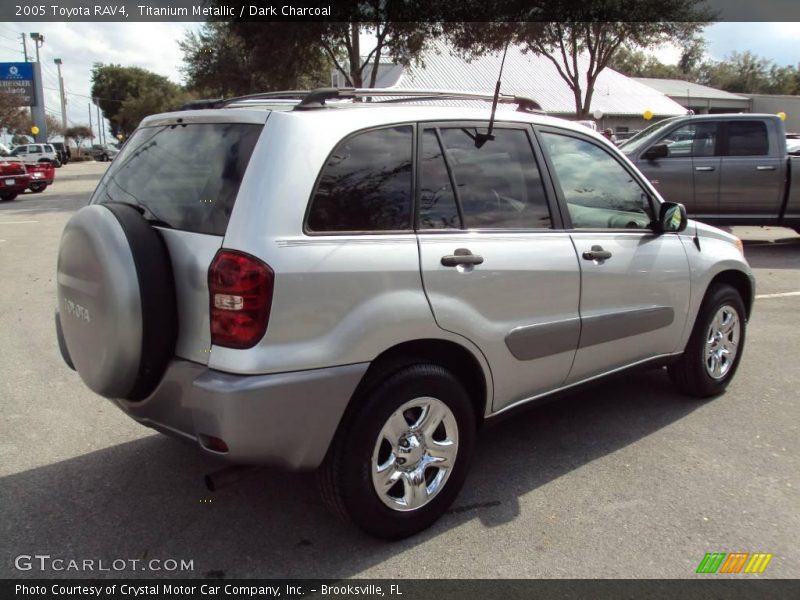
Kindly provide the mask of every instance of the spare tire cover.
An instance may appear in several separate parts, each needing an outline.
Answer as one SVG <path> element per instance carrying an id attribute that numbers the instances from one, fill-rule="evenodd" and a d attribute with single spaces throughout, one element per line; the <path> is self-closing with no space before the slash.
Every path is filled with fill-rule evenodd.
<path id="1" fill-rule="evenodd" d="M 177 334 L 177 316 L 174 283 L 168 251 L 159 233 L 132 206 L 108 203 L 86 206 L 73 215 L 65 227 L 60 243 L 57 271 L 57 291 L 61 323 L 68 352 L 81 378 L 90 389 L 107 398 L 141 400 L 154 391 L 174 353 Z"/>

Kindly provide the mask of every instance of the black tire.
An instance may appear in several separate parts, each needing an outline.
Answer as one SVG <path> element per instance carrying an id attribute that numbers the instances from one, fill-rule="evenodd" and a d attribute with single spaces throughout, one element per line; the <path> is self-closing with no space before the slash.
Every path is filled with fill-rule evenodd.
<path id="1" fill-rule="evenodd" d="M 15 192 L 0 192 L 0 201 L 11 201 L 15 200 L 19 193 Z"/>
<path id="2" fill-rule="evenodd" d="M 728 284 L 714 284 L 708 290 L 701 306 L 691 335 L 681 358 L 668 367 L 670 377 L 681 392 L 694 397 L 705 398 L 721 394 L 735 375 L 744 350 L 746 334 L 745 306 L 739 292 Z M 706 359 L 706 347 L 711 326 L 718 312 L 726 306 L 735 311 L 739 324 L 739 332 L 735 356 L 723 374 L 715 378 L 708 371 Z"/>
<path id="3" fill-rule="evenodd" d="M 101 161 L 104 162 L 108 162 L 109 160 L 109 158 L 107 154 L 103 154 L 102 158 L 101 156 Z"/>
<path id="4" fill-rule="evenodd" d="M 371 535 L 385 539 L 400 539 L 424 530 L 442 516 L 455 499 L 463 484 L 468 470 L 476 435 L 476 419 L 470 399 L 463 386 L 454 375 L 440 366 L 425 362 L 403 367 L 354 399 L 355 404 L 343 420 L 317 475 L 323 498 L 333 511 Z M 452 467 L 438 490 L 419 508 L 404 511 L 390 507 L 381 500 L 373 484 L 372 473 L 373 454 L 378 446 L 382 430 L 394 413 L 402 406 L 413 399 L 436 398 L 449 409 L 457 428 L 457 450 Z M 407 484 L 404 479 L 398 483 L 404 489 Z M 440 470 L 434 466 L 434 477 Z M 423 469 L 427 477 L 431 469 Z"/>
<path id="5" fill-rule="evenodd" d="M 29 189 L 34 193 L 40 193 L 44 191 L 47 187 L 47 183 L 41 182 L 38 182 L 30 184 Z"/>

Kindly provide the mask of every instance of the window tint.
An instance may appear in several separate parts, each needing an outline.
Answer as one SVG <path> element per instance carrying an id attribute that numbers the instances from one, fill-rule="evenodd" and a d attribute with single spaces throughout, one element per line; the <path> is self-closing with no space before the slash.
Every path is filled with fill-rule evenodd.
<path id="1" fill-rule="evenodd" d="M 161 221 L 176 229 L 219 235 L 224 235 L 238 193 L 239 187 L 253 150 L 262 130 L 262 125 L 236 123 L 219 123 L 215 124 L 190 124 L 143 128 L 135 132 L 109 168 L 95 192 L 92 203 L 121 202 L 144 208 L 146 219 Z"/>
<path id="2" fill-rule="evenodd" d="M 406 230 L 410 228 L 411 211 L 412 167 L 412 126 L 402 126 L 370 131 L 350 137 L 339 144 L 329 158 L 323 170 L 310 210 L 307 222 L 308 230 L 316 232 L 369 231 Z"/>
<path id="3" fill-rule="evenodd" d="M 420 183 L 419 229 L 435 229 L 462 228 L 451 183 L 442 151 L 435 131 L 430 129 L 423 132 Z"/>
<path id="4" fill-rule="evenodd" d="M 552 133 L 543 133 L 542 138 L 549 153 L 568 208 L 574 228 L 619 228 L 648 229 L 652 220 L 652 208 L 645 190 L 635 181 L 630 173 L 608 153 L 594 144 L 584 140 Z"/>
<path id="5" fill-rule="evenodd" d="M 480 149 L 475 146 L 476 129 L 468 128 L 440 129 L 441 137 L 452 172 L 466 228 L 551 228 L 551 220 L 538 167 L 526 131 L 519 129 L 494 129 L 495 140 L 487 141 Z"/>
<path id="6" fill-rule="evenodd" d="M 769 151 L 769 147 L 767 131 L 765 122 L 760 121 L 730 121 L 728 124 L 728 155 L 733 156 L 756 156 L 767 155 Z"/>
<path id="7" fill-rule="evenodd" d="M 716 155 L 717 131 L 717 123 L 713 122 L 704 123 L 689 124 L 674 130 L 658 141 L 667 145 L 668 151 L 668 157 L 697 157 L 712 156 Z"/>

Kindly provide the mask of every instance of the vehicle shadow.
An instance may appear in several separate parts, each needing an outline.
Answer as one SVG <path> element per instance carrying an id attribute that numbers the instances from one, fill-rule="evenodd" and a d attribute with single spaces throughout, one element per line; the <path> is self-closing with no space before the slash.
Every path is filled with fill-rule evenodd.
<path id="1" fill-rule="evenodd" d="M 449 512 L 429 530 L 404 541 L 389 543 L 375 540 L 335 518 L 322 505 L 311 474 L 292 474 L 266 468 L 245 480 L 212 494 L 203 487 L 202 475 L 221 466 L 189 445 L 154 435 L 63 461 L 0 478 L 0 504 L 3 508 L 0 577 L 74 577 L 133 576 L 336 578 L 352 577 L 473 520 L 488 528 L 519 519 L 544 519 L 546 508 L 535 514 L 521 514 L 519 498 L 592 461 L 623 448 L 680 419 L 703 404 L 675 394 L 663 369 L 637 372 L 521 413 L 483 429 L 467 484 Z M 13 560 L 20 554 L 44 554 L 69 559 L 157 559 L 193 560 L 194 571 L 186 573 L 17 571 Z"/>
<path id="2" fill-rule="evenodd" d="M 745 256 L 752 268 L 796 269 L 800 269 L 800 236 L 779 238 L 769 241 L 744 241 Z"/>

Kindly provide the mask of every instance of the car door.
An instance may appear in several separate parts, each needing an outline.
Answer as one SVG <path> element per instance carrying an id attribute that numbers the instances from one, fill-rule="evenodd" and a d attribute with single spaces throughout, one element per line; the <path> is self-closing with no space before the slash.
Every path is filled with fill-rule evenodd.
<path id="1" fill-rule="evenodd" d="M 639 168 L 648 178 L 665 200 L 683 203 L 690 215 L 700 217 L 717 214 L 719 207 L 719 195 L 720 161 L 718 139 L 719 122 L 715 121 L 700 121 L 686 124 L 671 130 L 662 136 L 655 144 L 666 144 L 668 153 L 666 157 L 650 160 L 642 156 L 637 164 Z"/>
<path id="2" fill-rule="evenodd" d="M 723 153 L 721 164 L 719 214 L 727 221 L 739 219 L 745 219 L 752 223 L 762 218 L 765 222 L 774 222 L 776 216 L 780 211 L 780 200 L 781 180 L 784 174 L 782 154 L 777 147 L 777 139 L 782 141 L 782 132 L 775 131 L 770 136 L 767 129 L 774 125 L 763 120 L 749 119 L 732 119 L 724 123 L 723 144 Z"/>
<path id="3" fill-rule="evenodd" d="M 475 123 L 420 124 L 418 136 L 417 203 L 417 230 L 424 288 L 439 327 L 469 339 L 481 349 L 490 365 L 495 391 L 493 406 L 495 411 L 563 385 L 575 355 L 579 332 L 578 302 L 580 281 L 576 254 L 569 235 L 561 229 L 558 213 L 552 211 L 554 198 L 540 172 L 541 156 L 528 125 L 497 124 L 493 139 L 480 143 Z"/>
<path id="4" fill-rule="evenodd" d="M 688 260 L 681 240 L 677 234 L 658 234 L 652 229 L 655 218 L 656 201 L 634 172 L 600 142 L 580 134 L 554 128 L 542 128 L 538 130 L 565 214 L 565 222 L 580 258 L 581 280 L 580 316 L 581 328 L 578 350 L 567 383 L 574 383 L 638 362 L 679 351 L 679 343 L 687 318 L 690 292 Z"/>

